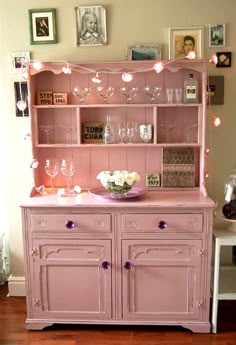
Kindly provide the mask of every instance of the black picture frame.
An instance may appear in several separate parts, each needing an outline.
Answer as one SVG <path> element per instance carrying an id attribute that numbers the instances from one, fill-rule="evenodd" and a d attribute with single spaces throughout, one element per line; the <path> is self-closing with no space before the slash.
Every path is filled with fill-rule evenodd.
<path id="1" fill-rule="evenodd" d="M 209 76 L 208 83 L 208 99 L 207 97 L 208 102 L 206 103 L 213 105 L 223 105 L 224 103 L 224 76 Z"/>
<path id="2" fill-rule="evenodd" d="M 231 67 L 232 61 L 232 53 L 230 52 L 217 52 L 216 54 L 218 61 L 216 65 L 216 67 L 221 68 L 227 68 Z"/>
<path id="3" fill-rule="evenodd" d="M 14 82 L 15 99 L 15 103 L 16 117 L 25 117 L 29 116 L 28 99 L 28 87 L 27 82 Z M 25 101 L 27 105 L 26 109 L 23 111 L 19 110 L 17 106 L 17 102 L 21 100 L 21 99 Z M 22 98 L 21 96 L 22 94 Z"/>

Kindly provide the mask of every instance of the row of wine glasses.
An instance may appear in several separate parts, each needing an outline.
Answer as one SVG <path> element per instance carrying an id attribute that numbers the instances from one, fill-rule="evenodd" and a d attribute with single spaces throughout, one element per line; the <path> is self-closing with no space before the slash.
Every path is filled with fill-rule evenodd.
<path id="1" fill-rule="evenodd" d="M 40 125 L 39 127 L 41 131 L 45 133 L 46 137 L 46 143 L 49 144 L 50 144 L 53 131 L 56 128 L 54 127 L 58 127 L 60 128 L 64 131 L 65 135 L 65 140 L 66 144 L 70 144 L 71 142 L 72 129 L 72 125 L 63 124 L 63 125 L 56 126 L 52 125 Z"/>
<path id="2" fill-rule="evenodd" d="M 125 97 L 126 103 L 133 103 L 134 97 L 138 94 L 139 88 L 135 86 L 124 86 L 120 88 L 120 91 L 123 95 Z M 162 89 L 161 87 L 148 85 L 144 87 L 144 91 L 149 97 L 150 104 L 151 103 L 155 103 L 158 97 L 160 96 Z M 98 95 L 103 98 L 103 103 L 108 103 L 110 97 L 114 95 L 114 91 L 115 91 L 114 87 L 112 87 L 98 86 L 95 90 L 97 94 Z M 87 87 L 80 87 L 76 86 L 73 90 L 73 94 L 78 97 L 79 97 L 79 101 L 81 104 L 85 103 L 86 99 L 91 93 L 91 88 Z"/>
<path id="3" fill-rule="evenodd" d="M 59 169 L 65 178 L 66 182 L 66 194 L 70 194 L 72 193 L 71 188 L 71 184 L 72 178 L 74 174 L 74 169 L 73 162 L 70 160 L 62 159 L 60 163 L 60 165 L 58 159 L 53 158 L 49 158 L 45 160 L 45 168 L 46 174 L 50 177 L 51 181 L 51 192 L 53 193 L 55 190 L 54 185 L 55 181 L 55 177 L 59 174 Z"/>

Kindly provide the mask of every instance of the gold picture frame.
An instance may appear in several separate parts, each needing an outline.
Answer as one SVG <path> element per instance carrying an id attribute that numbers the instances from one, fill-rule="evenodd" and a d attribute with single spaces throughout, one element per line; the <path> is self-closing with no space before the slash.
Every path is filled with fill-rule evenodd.
<path id="1" fill-rule="evenodd" d="M 185 58 L 188 54 L 189 51 L 194 51 L 196 54 L 196 58 L 201 59 L 203 58 L 203 41 L 204 27 L 176 27 L 174 28 L 169 28 L 169 59 L 171 60 Z"/>

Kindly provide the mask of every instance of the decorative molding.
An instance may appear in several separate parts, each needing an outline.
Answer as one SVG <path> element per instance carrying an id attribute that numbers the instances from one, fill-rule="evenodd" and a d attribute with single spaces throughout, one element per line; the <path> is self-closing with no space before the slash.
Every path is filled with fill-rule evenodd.
<path id="1" fill-rule="evenodd" d="M 11 275 L 8 280 L 8 297 L 11 297 L 15 296 L 17 297 L 22 296 L 26 296 L 25 279 L 26 278 L 22 276 L 20 277 Z"/>

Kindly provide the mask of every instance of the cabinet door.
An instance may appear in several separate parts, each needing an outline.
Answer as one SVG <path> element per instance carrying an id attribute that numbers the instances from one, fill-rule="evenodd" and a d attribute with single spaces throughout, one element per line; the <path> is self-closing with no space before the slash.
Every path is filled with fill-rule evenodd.
<path id="1" fill-rule="evenodd" d="M 201 240 L 177 240 L 173 241 L 167 240 L 122 240 L 123 292 L 123 317 L 135 319 L 160 319 L 172 321 L 183 319 L 196 319 L 199 315 L 199 309 L 203 305 L 200 300 L 201 292 L 201 279 L 200 275 L 201 265 Z"/>
<path id="2" fill-rule="evenodd" d="M 110 240 L 66 240 L 40 239 L 34 241 L 34 259 L 33 270 L 35 289 L 31 303 L 34 317 L 63 318 L 61 317 L 74 318 L 109 318 L 111 314 L 111 247 Z"/>

